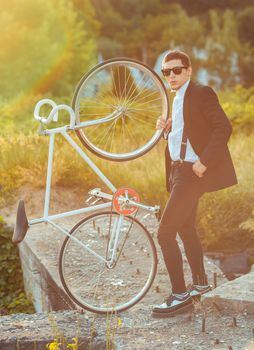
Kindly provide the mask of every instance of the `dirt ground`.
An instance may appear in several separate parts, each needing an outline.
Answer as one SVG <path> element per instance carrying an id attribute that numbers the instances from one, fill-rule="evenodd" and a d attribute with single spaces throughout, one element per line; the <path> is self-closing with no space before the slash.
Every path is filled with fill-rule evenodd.
<path id="1" fill-rule="evenodd" d="M 152 349 L 201 350 L 215 349 L 254 350 L 254 319 L 252 315 L 236 313 L 226 316 L 216 309 L 205 310 L 200 302 L 195 303 L 193 311 L 167 319 L 152 319 L 151 314 L 152 306 L 161 303 L 170 292 L 169 280 L 163 264 L 159 248 L 155 238 L 158 224 L 154 216 L 145 217 L 142 211 L 138 216 L 139 220 L 145 225 L 154 237 L 159 257 L 159 263 L 157 275 L 152 287 L 144 299 L 132 308 L 118 315 L 121 324 L 116 327 L 114 325 L 114 317 L 111 318 L 111 322 L 104 316 L 97 316 L 87 312 L 89 319 L 93 320 L 100 335 L 108 336 L 108 330 L 114 339 L 117 349 Z M 57 188 L 52 193 L 52 200 L 51 213 L 70 210 L 85 206 L 87 194 L 78 188 L 66 193 L 65 188 Z M 23 187 L 17 197 L 25 199 L 27 214 L 29 219 L 42 216 L 43 210 L 44 189 L 35 190 L 29 187 Z M 206 268 L 211 284 L 214 273 L 216 273 L 218 285 L 227 281 L 223 275 L 213 263 L 206 259 Z M 17 202 L 1 210 L 1 214 L 9 225 L 14 225 Z M 184 258 L 184 266 L 187 284 L 191 283 L 190 272 L 185 256 Z M 68 226 L 72 225 L 77 218 L 68 218 Z"/>

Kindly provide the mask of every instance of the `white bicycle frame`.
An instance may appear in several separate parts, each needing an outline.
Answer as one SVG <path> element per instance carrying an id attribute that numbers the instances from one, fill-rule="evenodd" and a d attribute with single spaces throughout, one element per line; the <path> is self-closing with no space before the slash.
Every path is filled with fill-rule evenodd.
<path id="1" fill-rule="evenodd" d="M 44 222 L 48 223 L 75 241 L 88 251 L 110 267 L 113 264 L 121 227 L 124 220 L 124 215 L 119 214 L 119 219 L 115 225 L 113 225 L 113 230 L 109 245 L 110 253 L 111 257 L 109 261 L 99 255 L 84 244 L 59 225 L 54 222 L 54 220 L 66 217 L 108 208 L 112 206 L 113 195 L 102 192 L 101 190 L 97 188 L 89 191 L 90 197 L 88 201 L 93 197 L 97 199 L 106 199 L 111 201 L 102 204 L 94 205 L 88 207 L 53 215 L 49 215 L 49 211 L 52 171 L 55 134 L 61 134 L 76 151 L 81 157 L 92 169 L 114 194 L 117 190 L 116 188 L 111 182 L 101 171 L 87 155 L 69 135 L 68 131 L 103 123 L 117 119 L 122 114 L 122 109 L 120 108 L 111 114 L 103 118 L 92 121 L 81 122 L 77 124 L 76 123 L 75 113 L 71 107 L 66 105 L 58 105 L 53 101 L 49 99 L 43 99 L 37 103 L 34 112 L 34 118 L 40 122 L 39 135 L 49 135 L 50 139 L 49 144 L 48 161 L 46 187 L 44 205 L 44 212 L 43 217 L 28 221 L 28 226 Z M 68 111 L 70 118 L 70 124 L 61 127 L 50 129 L 44 129 L 43 125 L 49 124 L 51 121 L 58 122 L 58 111 L 63 110 Z M 119 199 L 129 205 L 135 205 L 136 207 L 144 209 L 154 214 L 158 212 L 160 208 L 159 206 L 147 206 L 141 203 L 132 200 L 128 198 L 128 193 L 127 193 Z M 53 107 L 47 119 L 39 115 L 41 106 L 48 104 Z"/>

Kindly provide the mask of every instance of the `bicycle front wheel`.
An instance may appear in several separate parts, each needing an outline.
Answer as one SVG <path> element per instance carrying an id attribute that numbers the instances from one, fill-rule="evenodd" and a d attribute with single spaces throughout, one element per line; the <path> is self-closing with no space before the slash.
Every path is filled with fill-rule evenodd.
<path id="1" fill-rule="evenodd" d="M 59 263 L 60 278 L 67 293 L 74 302 L 83 308 L 96 313 L 104 313 L 122 311 L 128 309 L 142 299 L 151 286 L 155 276 L 157 267 L 157 256 L 154 243 L 147 229 L 138 221 L 132 217 L 125 216 L 121 224 L 119 238 L 116 251 L 115 262 L 110 268 L 104 261 L 99 258 L 108 259 L 108 245 L 110 236 L 113 232 L 112 228 L 118 226 L 120 215 L 114 212 L 104 212 L 92 215 L 80 221 L 71 231 L 71 237 L 66 238 L 61 248 Z"/>
<path id="2" fill-rule="evenodd" d="M 72 103 L 72 106 L 75 112 L 77 124 L 88 121 L 101 119 L 111 115 L 117 111 L 121 111 L 117 117 L 99 124 L 81 128 L 76 131 L 81 141 L 88 149 L 102 158 L 117 161 L 130 160 L 141 156 L 150 150 L 159 140 L 162 134 L 162 130 L 156 130 L 156 122 L 159 117 L 164 116 L 167 120 L 169 106 L 166 88 L 158 75 L 149 67 L 138 61 L 125 58 L 116 58 L 104 62 L 96 66 L 91 70 L 82 78 L 75 91 Z"/>

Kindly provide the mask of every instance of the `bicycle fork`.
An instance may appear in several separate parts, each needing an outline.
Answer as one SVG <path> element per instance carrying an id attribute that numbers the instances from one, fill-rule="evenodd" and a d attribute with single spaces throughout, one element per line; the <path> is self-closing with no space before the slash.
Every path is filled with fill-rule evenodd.
<path id="1" fill-rule="evenodd" d="M 109 238 L 107 246 L 106 255 L 106 261 L 107 259 L 106 266 L 109 268 L 113 268 L 118 259 L 116 254 L 117 250 L 117 246 L 122 225 L 124 221 L 124 215 L 119 215 L 119 219 L 115 221 L 114 220 L 112 231 L 111 230 L 111 221 L 109 224 Z M 121 249 L 119 253 L 120 254 L 121 253 Z"/>

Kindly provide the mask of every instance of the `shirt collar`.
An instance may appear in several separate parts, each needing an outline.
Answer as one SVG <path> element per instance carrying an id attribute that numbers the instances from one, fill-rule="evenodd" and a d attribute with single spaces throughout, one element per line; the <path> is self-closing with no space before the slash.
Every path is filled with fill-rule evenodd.
<path id="1" fill-rule="evenodd" d="M 188 79 L 180 89 L 176 92 L 176 96 L 179 97 L 183 97 L 187 89 L 190 82 L 190 79 Z"/>

